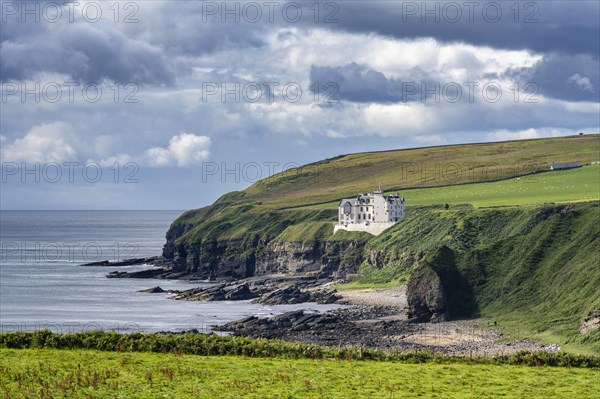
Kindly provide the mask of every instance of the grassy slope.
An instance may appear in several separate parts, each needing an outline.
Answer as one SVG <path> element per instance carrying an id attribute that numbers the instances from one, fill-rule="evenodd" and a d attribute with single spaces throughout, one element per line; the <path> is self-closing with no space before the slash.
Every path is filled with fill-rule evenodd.
<path id="1" fill-rule="evenodd" d="M 591 165 L 579 169 L 550 172 L 497 182 L 439 188 L 435 189 L 407 190 L 403 195 L 411 199 L 411 204 L 420 205 L 447 203 L 453 204 L 468 203 L 476 207 L 525 205 L 596 200 L 600 199 L 600 165 Z"/>
<path id="2" fill-rule="evenodd" d="M 304 222 L 336 221 L 336 199 L 345 196 L 353 196 L 360 192 L 372 191 L 378 179 L 385 189 L 483 181 L 492 178 L 507 177 L 539 169 L 547 169 L 550 163 L 572 161 L 591 162 L 600 160 L 600 134 L 584 136 L 438 147 L 353 154 L 322 161 L 264 179 L 242 192 L 233 192 L 224 196 L 211 206 L 187 212 L 173 224 L 198 226 L 181 238 L 179 242 L 196 242 L 200 239 L 233 239 L 248 240 L 254 237 L 274 239 L 289 226 Z M 532 202 L 588 200 L 598 189 L 597 179 L 596 186 L 582 187 L 576 182 L 578 190 L 565 192 L 564 181 L 559 178 L 559 174 L 544 174 L 523 179 L 527 182 L 538 181 L 534 194 L 527 197 Z M 484 205 L 499 200 L 497 193 L 505 192 L 506 200 L 503 204 L 512 203 L 520 195 L 524 185 L 504 182 L 489 189 L 490 196 L 472 198 L 471 193 L 478 187 L 471 185 L 442 189 L 454 194 L 444 202 L 453 203 L 479 201 Z M 420 204 L 439 202 L 440 191 L 407 190 L 409 203 Z M 324 206 L 286 211 L 279 209 L 294 206 L 300 206 L 327 201 L 334 201 Z M 313 225 L 306 228 L 310 235 L 302 235 L 309 241 L 324 232 Z M 583 168 L 587 173 L 598 174 L 598 166 L 594 169 Z M 547 177 L 553 181 L 550 185 L 538 180 Z M 286 235 L 297 236 L 299 231 L 295 230 Z M 589 181 L 589 175 L 581 179 Z"/>
<path id="3" fill-rule="evenodd" d="M 443 187 L 401 190 L 401 194 L 407 199 L 407 205 L 462 204 L 468 204 L 479 207 L 527 205 L 550 203 L 558 203 L 587 201 L 600 199 L 600 164 L 585 166 L 581 168 L 563 171 L 556 171 L 531 175 L 495 182 L 459 185 Z M 333 201 L 328 203 L 303 207 L 298 209 L 337 209 L 338 201 Z"/>
<path id="4" fill-rule="evenodd" d="M 178 222 L 200 224 L 184 238 L 192 242 L 201 239 L 242 239 L 251 235 L 262 239 L 273 238 L 283 241 L 295 241 L 324 240 L 333 238 L 331 225 L 337 218 L 337 201 L 315 206 L 308 206 L 284 210 L 278 210 L 263 206 L 261 203 L 248 201 L 246 192 L 235 192 L 229 194 L 212 206 L 185 213 Z M 569 202 L 580 202 L 600 199 L 600 165 L 592 165 L 572 170 L 551 172 L 490 183 L 480 183 L 446 187 L 402 190 L 402 195 L 406 197 L 409 207 L 415 206 L 442 204 L 468 204 L 479 207 L 526 205 Z"/>
<path id="5" fill-rule="evenodd" d="M 523 207 L 475 210 L 471 209 L 445 210 L 433 207 L 416 209 L 409 213 L 404 221 L 367 244 L 367 250 L 386 253 L 386 269 L 398 270 L 400 274 L 410 274 L 410 268 L 401 268 L 407 256 L 422 254 L 442 278 L 449 297 L 451 317 L 461 317 L 477 314 L 498 319 L 506 326 L 530 335 L 564 343 L 569 342 L 578 343 L 587 338 L 590 349 L 600 353 L 600 334 L 589 335 L 585 339 L 578 334 L 578 327 L 583 317 L 593 309 L 600 308 L 600 254 L 598 247 L 600 240 L 600 204 L 597 202 L 564 206 Z"/>
<path id="6" fill-rule="evenodd" d="M 551 398 L 595 399 L 600 386 L 600 372 L 596 369 L 588 369 L 456 364 L 408 364 L 393 362 L 269 359 L 224 356 L 218 357 L 145 353 L 123 353 L 82 350 L 20 350 L 0 349 L 0 396 L 14 398 L 68 397 L 73 398 L 146 398 L 169 397 L 220 398 L 363 398 L 370 397 L 393 398 L 423 397 L 462 398 L 520 397 L 546 399 Z"/>
<path id="7" fill-rule="evenodd" d="M 547 169 L 551 163 L 575 161 L 584 162 L 599 161 L 600 135 L 587 135 L 571 137 L 434 147 L 346 155 L 314 163 L 262 180 L 245 190 L 249 197 L 266 205 L 280 207 L 330 201 L 347 196 L 354 196 L 358 193 L 372 191 L 379 180 L 384 189 L 430 186 L 481 181 L 514 176 L 540 169 Z"/>

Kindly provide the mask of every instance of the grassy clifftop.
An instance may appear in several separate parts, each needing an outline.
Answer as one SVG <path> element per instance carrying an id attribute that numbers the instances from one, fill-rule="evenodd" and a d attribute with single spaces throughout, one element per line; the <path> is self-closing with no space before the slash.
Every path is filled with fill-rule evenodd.
<path id="1" fill-rule="evenodd" d="M 571 137 L 435 147 L 354 154 L 341 156 L 311 164 L 264 179 L 243 191 L 228 193 L 210 206 L 187 212 L 174 222 L 177 240 L 190 243 L 199 239 L 243 239 L 249 236 L 272 239 L 280 235 L 289 227 L 299 223 L 332 222 L 336 220 L 337 199 L 373 190 L 378 180 L 385 189 L 480 182 L 489 180 L 514 176 L 540 169 L 548 169 L 551 163 L 577 161 L 584 163 L 600 161 L 600 134 Z M 468 203 L 478 206 L 511 205 L 595 200 L 600 198 L 600 168 L 596 165 L 574 171 L 545 173 L 518 179 L 484 185 L 474 184 L 440 188 L 404 190 L 408 206 L 447 203 L 455 204 Z M 327 237 L 325 231 L 314 224 L 286 232 L 285 237 L 294 237 L 302 230 L 301 240 L 309 240 Z"/>
<path id="2" fill-rule="evenodd" d="M 577 161 L 582 163 L 598 161 L 600 152 L 600 135 L 581 136 L 435 147 L 351 154 L 321 161 L 263 179 L 246 190 L 248 197 L 274 207 L 282 207 L 329 201 L 363 192 L 372 191 L 379 180 L 384 189 L 393 189 L 412 187 L 437 186 L 449 184 L 478 182 L 515 176 L 541 169 L 548 169 L 551 163 L 572 162 Z"/>

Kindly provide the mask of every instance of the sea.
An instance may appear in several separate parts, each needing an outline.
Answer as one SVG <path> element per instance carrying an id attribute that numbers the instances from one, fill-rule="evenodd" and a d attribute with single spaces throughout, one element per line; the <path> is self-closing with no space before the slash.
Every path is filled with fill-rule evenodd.
<path id="1" fill-rule="evenodd" d="M 138 291 L 157 286 L 166 289 L 182 290 L 214 284 L 209 282 L 148 279 L 108 279 L 105 274 L 115 270 L 126 271 L 141 270 L 152 267 L 147 265 L 116 267 L 111 266 L 85 267 L 80 264 L 106 260 L 112 261 L 160 255 L 168 226 L 182 211 L 0 211 L 0 332 L 25 331 L 44 329 L 66 333 L 96 330 L 126 332 L 184 331 L 194 329 L 204 332 L 212 332 L 211 327 L 249 316 L 268 317 L 293 310 L 305 309 L 323 312 L 340 306 L 332 305 L 305 304 L 265 306 L 244 301 L 193 302 L 171 300 L 168 293 L 152 294 Z"/>

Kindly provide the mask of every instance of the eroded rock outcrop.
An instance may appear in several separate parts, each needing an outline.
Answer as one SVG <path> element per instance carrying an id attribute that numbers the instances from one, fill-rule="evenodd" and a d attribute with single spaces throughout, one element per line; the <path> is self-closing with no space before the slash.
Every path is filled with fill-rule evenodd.
<path id="1" fill-rule="evenodd" d="M 220 284 L 212 287 L 204 288 L 196 288 L 182 292 L 173 298 L 178 300 L 199 301 L 204 301 L 247 300 L 255 298 L 260 295 L 257 291 L 251 290 L 249 285 L 246 281 L 242 283 L 238 283 Z"/>
<path id="2" fill-rule="evenodd" d="M 411 276 L 407 286 L 408 315 L 409 319 L 421 322 L 434 321 L 443 321 L 447 318 L 446 314 L 447 306 L 446 296 L 442 282 L 438 275 L 425 261 L 416 266 Z"/>
<path id="3" fill-rule="evenodd" d="M 237 280 L 254 276 L 274 274 L 297 275 L 308 275 L 314 277 L 327 277 L 340 270 L 347 272 L 355 272 L 362 261 L 364 242 L 356 241 L 318 241 L 298 242 L 264 241 L 254 239 L 249 241 L 234 240 L 222 241 L 200 241 L 193 244 L 174 245 L 171 241 L 165 245 L 164 257 L 170 261 L 161 267 L 151 271 L 133 272 L 113 272 L 107 277 L 128 278 L 148 278 L 215 280 Z"/>
<path id="4" fill-rule="evenodd" d="M 173 299 L 179 300 L 196 301 L 248 300 L 253 300 L 253 303 L 258 303 L 268 305 L 293 304 L 312 302 L 323 304 L 329 304 L 337 302 L 341 297 L 337 295 L 335 290 L 320 288 L 324 281 L 312 278 L 289 278 L 283 277 L 261 277 L 245 279 L 240 281 L 219 284 L 209 287 L 200 287 L 180 292 Z"/>
<path id="5" fill-rule="evenodd" d="M 260 318 L 253 316 L 219 326 L 212 326 L 217 331 L 227 331 L 239 336 L 246 336 L 256 338 L 275 338 L 293 341 L 314 342 L 324 345 L 356 345 L 376 347 L 389 347 L 397 345 L 392 337 L 400 332 L 413 331 L 417 329 L 417 325 L 397 318 L 396 309 L 360 305 L 345 309 L 338 309 L 323 313 L 310 312 L 305 310 L 292 311 L 272 317 Z"/>
<path id="6" fill-rule="evenodd" d="M 600 308 L 594 311 L 590 312 L 590 314 L 585 318 L 581 324 L 580 331 L 581 334 L 583 334 L 593 330 L 596 329 L 600 328 Z"/>
<path id="7" fill-rule="evenodd" d="M 321 304 L 331 304 L 337 302 L 341 297 L 336 294 L 335 291 L 326 289 L 317 289 L 311 290 L 307 289 L 303 290 L 293 285 L 288 285 L 270 292 L 265 293 L 259 298 L 252 302 L 268 305 L 293 304 L 312 302 L 315 302 Z"/>

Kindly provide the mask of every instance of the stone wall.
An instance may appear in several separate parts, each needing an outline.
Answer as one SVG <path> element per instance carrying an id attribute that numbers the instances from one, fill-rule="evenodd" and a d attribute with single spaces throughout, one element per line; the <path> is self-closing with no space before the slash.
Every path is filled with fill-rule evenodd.
<path id="1" fill-rule="evenodd" d="M 379 235 L 389 228 L 395 225 L 397 223 L 371 223 L 367 225 L 366 223 L 356 223 L 352 224 L 350 223 L 346 225 L 335 224 L 334 229 L 334 234 L 339 230 L 344 230 L 354 232 L 366 232 L 371 234 L 375 236 Z"/>

